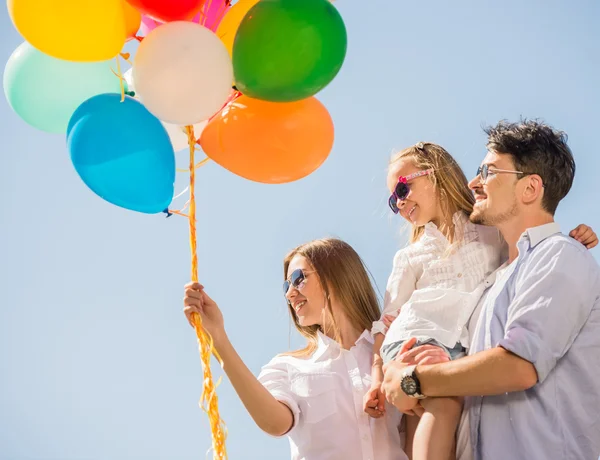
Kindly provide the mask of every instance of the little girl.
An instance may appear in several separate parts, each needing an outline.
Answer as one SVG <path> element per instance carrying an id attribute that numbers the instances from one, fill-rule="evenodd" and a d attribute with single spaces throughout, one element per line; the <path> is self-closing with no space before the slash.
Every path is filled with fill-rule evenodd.
<path id="1" fill-rule="evenodd" d="M 389 205 L 394 213 L 399 213 L 413 225 L 409 246 L 397 252 L 386 290 L 382 319 L 374 323 L 372 331 L 375 338 L 371 389 L 364 397 L 364 409 L 370 416 L 377 417 L 383 415 L 385 399 L 380 390 L 383 377 L 382 366 L 395 358 L 407 341 L 414 338 L 417 345 L 429 344 L 438 347 L 452 360 L 464 355 L 469 342 L 466 326 L 486 285 L 486 277 L 496 270 L 507 257 L 506 245 L 496 228 L 471 224 L 469 217 L 475 201 L 463 172 L 452 156 L 440 146 L 432 143 L 419 143 L 402 151 L 393 157 L 388 171 Z M 424 411 L 420 419 L 407 417 L 405 452 L 415 460 L 434 459 L 447 460 L 454 457 L 454 443 L 456 429 L 460 416 L 463 401 L 453 398 L 434 398 L 423 401 Z"/>

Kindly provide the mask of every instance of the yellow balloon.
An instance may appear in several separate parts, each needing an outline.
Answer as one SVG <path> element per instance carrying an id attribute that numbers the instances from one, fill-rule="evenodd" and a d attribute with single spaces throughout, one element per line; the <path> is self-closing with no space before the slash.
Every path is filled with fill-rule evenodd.
<path id="1" fill-rule="evenodd" d="M 231 57 L 231 55 L 235 36 L 241 22 L 247 13 L 259 0 L 240 0 L 235 4 L 233 5 L 223 18 L 217 30 L 216 34 L 225 45 Z"/>
<path id="2" fill-rule="evenodd" d="M 21 35 L 34 47 L 46 54 L 59 59 L 74 61 L 99 61 L 111 59 L 121 51 L 126 39 L 126 29 L 125 16 L 122 0 L 7 0 L 8 11 L 14 25 Z"/>

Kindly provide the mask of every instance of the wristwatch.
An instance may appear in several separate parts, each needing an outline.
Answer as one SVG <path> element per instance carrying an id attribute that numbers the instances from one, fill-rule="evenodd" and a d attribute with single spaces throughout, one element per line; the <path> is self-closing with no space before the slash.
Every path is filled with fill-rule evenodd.
<path id="1" fill-rule="evenodd" d="M 418 399 L 423 399 L 427 397 L 421 393 L 421 387 L 420 382 L 418 378 L 415 373 L 416 365 L 412 365 L 405 368 L 402 373 L 401 388 L 406 395 L 410 397 Z"/>

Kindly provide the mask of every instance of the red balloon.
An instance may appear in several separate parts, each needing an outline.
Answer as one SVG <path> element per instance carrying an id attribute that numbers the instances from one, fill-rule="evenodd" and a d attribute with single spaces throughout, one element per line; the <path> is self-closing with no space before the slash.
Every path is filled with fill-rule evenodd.
<path id="1" fill-rule="evenodd" d="M 205 2 L 211 0 L 128 0 L 126 1 L 142 13 L 162 22 L 166 22 L 182 20 L 187 21 L 192 20 L 199 12 L 202 8 Z"/>

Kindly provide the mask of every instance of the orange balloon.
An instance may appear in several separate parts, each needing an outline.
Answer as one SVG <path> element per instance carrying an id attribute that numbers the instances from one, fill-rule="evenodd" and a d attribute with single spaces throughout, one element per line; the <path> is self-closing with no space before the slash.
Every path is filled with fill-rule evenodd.
<path id="1" fill-rule="evenodd" d="M 141 24 L 141 13 L 128 3 L 124 0 L 122 0 L 123 7 L 125 20 L 125 24 L 126 38 L 129 39 L 134 37 L 139 29 Z"/>
<path id="2" fill-rule="evenodd" d="M 333 122 L 326 108 L 314 97 L 291 103 L 274 103 L 241 96 L 226 107 L 208 123 L 201 136 L 200 144 L 207 156 L 232 173 L 253 181 L 272 184 L 292 182 L 313 173 L 328 157 L 332 149 L 334 138 Z"/>

